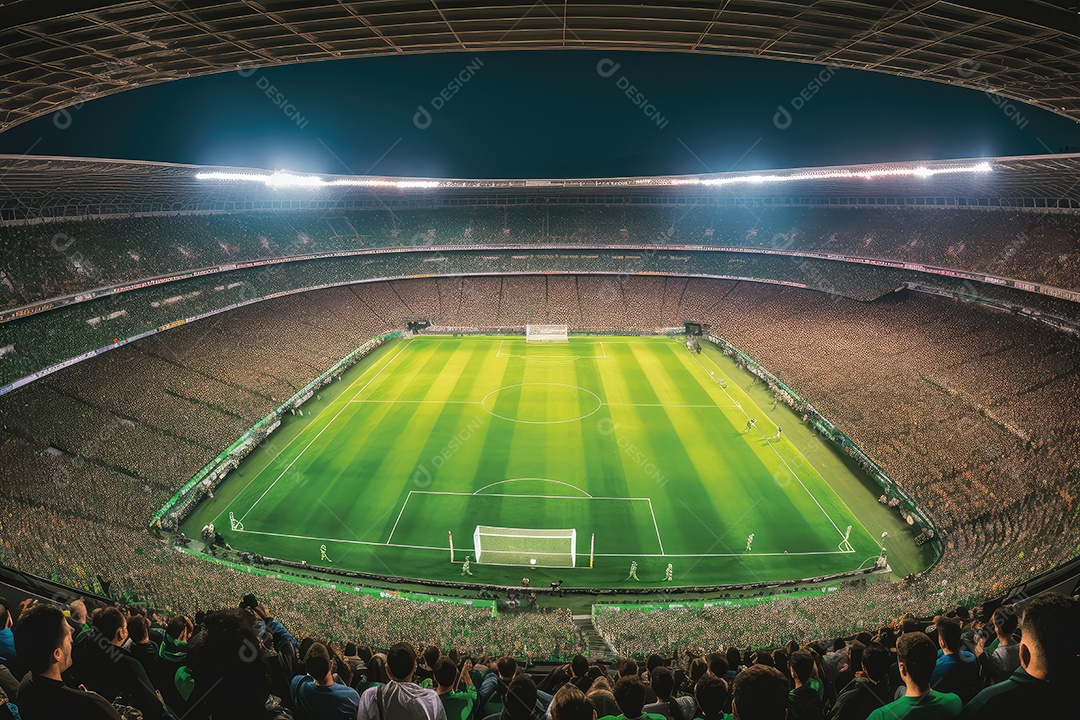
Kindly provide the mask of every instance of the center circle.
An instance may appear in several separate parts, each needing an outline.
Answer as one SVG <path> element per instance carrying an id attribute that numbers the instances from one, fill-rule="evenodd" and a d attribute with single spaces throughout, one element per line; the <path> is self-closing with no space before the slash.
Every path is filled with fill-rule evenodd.
<path id="1" fill-rule="evenodd" d="M 602 406 L 602 399 L 592 391 L 577 386 L 560 383 L 527 382 L 501 387 L 487 394 L 481 401 L 482 407 L 493 416 L 508 421 L 532 424 L 557 424 L 583 420 L 598 411 Z"/>

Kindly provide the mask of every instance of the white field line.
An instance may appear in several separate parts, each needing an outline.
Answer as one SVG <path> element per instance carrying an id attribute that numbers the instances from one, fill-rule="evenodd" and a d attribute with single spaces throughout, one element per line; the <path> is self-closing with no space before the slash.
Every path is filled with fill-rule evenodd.
<path id="1" fill-rule="evenodd" d="M 404 512 L 406 506 L 414 491 L 409 491 L 405 501 L 404 502 L 385 544 L 389 545 Z"/>
<path id="2" fill-rule="evenodd" d="M 349 401 L 343 404 L 341 408 L 319 431 L 315 436 L 274 480 L 245 513 L 240 519 L 241 523 L 281 478 L 306 451 L 334 422 L 363 390 L 393 363 L 402 352 L 411 344 L 411 340 L 401 346 L 396 354 L 358 390 Z M 298 438 L 304 433 L 300 433 L 294 440 Z M 351 384 L 346 392 L 352 388 Z M 358 382 L 360 378 L 353 382 Z"/>
<path id="3" fill-rule="evenodd" d="M 648 407 L 671 408 L 708 409 L 736 409 L 737 405 L 725 406 L 713 404 L 689 404 L 667 403 L 609 403 L 601 401 L 601 407 Z M 359 399 L 348 402 L 362 404 L 366 403 L 381 404 L 433 404 L 444 405 L 448 404 L 471 405 L 482 405 L 482 401 L 456 400 L 434 400 L 380 399 Z"/>
<path id="4" fill-rule="evenodd" d="M 659 558 L 716 558 L 731 557 L 735 558 L 785 556 L 811 556 L 853 554 L 855 551 L 834 551 L 776 552 L 671 554 L 621 553 L 598 553 L 594 557 Z M 449 553 L 449 546 L 433 546 L 385 543 L 381 542 L 344 539 L 249 530 L 237 531 L 246 534 L 325 542 L 329 542 L 378 547 L 388 547 Z"/>
<path id="5" fill-rule="evenodd" d="M 509 494 L 487 493 L 481 494 L 465 492 L 445 491 L 410 491 L 410 494 L 427 495 L 461 496 L 466 497 L 494 497 L 544 499 L 600 500 L 635 502 L 650 502 L 650 498 L 599 496 L 573 496 L 529 494 Z"/>
<path id="6" fill-rule="evenodd" d="M 651 499 L 648 500 L 649 507 L 657 537 L 658 542 L 661 555 L 665 554 L 660 533 L 657 523 Z"/>
<path id="7" fill-rule="evenodd" d="M 766 440 L 767 446 L 796 479 L 804 490 L 814 502 L 822 513 L 842 538 L 844 534 L 824 509 L 814 494 L 808 489 L 799 476 L 790 466 L 771 443 Z M 714 382 L 729 398 L 733 402 L 737 402 L 733 396 L 710 374 L 709 376 Z M 691 353 L 692 357 L 705 373 L 709 372 L 697 356 Z M 747 413 L 745 408 L 738 408 L 738 410 L 749 420 L 751 416 Z M 755 424 L 754 428 L 762 439 L 766 439 L 765 435 Z M 717 370 L 722 370 L 717 366 Z"/>

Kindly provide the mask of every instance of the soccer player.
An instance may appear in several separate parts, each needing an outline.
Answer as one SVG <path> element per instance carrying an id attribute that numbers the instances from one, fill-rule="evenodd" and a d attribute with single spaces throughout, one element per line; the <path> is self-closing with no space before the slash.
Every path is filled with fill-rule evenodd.
<path id="1" fill-rule="evenodd" d="M 320 553 L 321 555 L 320 560 L 323 561 L 328 562 L 332 564 L 332 562 L 328 557 L 326 552 L 327 548 L 325 544 L 320 546 Z"/>
<path id="2" fill-rule="evenodd" d="M 751 551 L 752 545 L 752 543 L 754 539 L 754 535 L 753 533 L 749 534 L 749 535 L 747 539 L 746 550 L 747 552 Z"/>
<path id="3" fill-rule="evenodd" d="M 466 577 L 466 575 L 471 576 L 473 575 L 470 568 L 471 563 L 470 560 L 470 556 L 467 555 L 463 563 L 461 575 Z"/>
<path id="4" fill-rule="evenodd" d="M 632 561 L 630 568 L 629 574 L 627 579 L 632 580 L 639 581 L 637 574 L 638 563 L 636 561 Z"/>
<path id="5" fill-rule="evenodd" d="M 777 429 L 777 433 L 773 436 L 772 436 L 771 440 L 779 440 L 781 436 L 782 431 L 780 427 L 778 425 Z"/>
<path id="6" fill-rule="evenodd" d="M 673 579 L 673 566 L 670 562 L 666 568 L 664 582 L 671 582 Z"/>

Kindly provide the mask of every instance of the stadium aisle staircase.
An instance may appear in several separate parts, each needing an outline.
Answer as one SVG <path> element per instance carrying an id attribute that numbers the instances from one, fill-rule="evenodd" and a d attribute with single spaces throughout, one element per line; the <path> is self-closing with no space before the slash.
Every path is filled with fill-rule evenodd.
<path id="1" fill-rule="evenodd" d="M 596 629 L 592 621 L 592 616 L 588 614 L 576 615 L 573 615 L 573 621 L 579 628 L 584 635 L 587 643 L 587 656 L 590 661 L 603 661 L 612 662 L 618 659 L 617 653 L 603 638 Z"/>

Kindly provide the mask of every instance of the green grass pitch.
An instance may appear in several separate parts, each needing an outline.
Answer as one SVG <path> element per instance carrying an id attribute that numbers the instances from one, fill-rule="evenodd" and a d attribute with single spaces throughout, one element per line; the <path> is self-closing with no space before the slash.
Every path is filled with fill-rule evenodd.
<path id="1" fill-rule="evenodd" d="M 461 559 L 474 554 L 473 533 L 476 526 L 576 530 L 576 568 L 551 568 L 541 553 L 536 568 L 473 562 L 471 581 L 505 584 L 529 575 L 537 585 L 559 577 L 568 585 L 604 588 L 661 586 L 667 564 L 673 564 L 674 585 L 697 586 L 789 580 L 868 567 L 880 546 L 813 463 L 783 434 L 775 440 L 777 413 L 755 404 L 743 386 L 727 374 L 713 348 L 698 356 L 671 338 L 573 337 L 568 344 L 527 344 L 522 337 L 420 337 L 389 342 L 329 389 L 314 415 L 287 419 L 286 427 L 256 450 L 192 518 L 189 527 L 212 519 L 233 547 L 319 566 L 321 544 L 334 567 L 408 578 L 461 580 Z M 631 561 L 637 561 L 639 582 L 626 580 Z M 242 522 L 243 530 L 230 531 L 229 513 Z M 450 563 L 449 532 L 453 537 L 457 563 Z M 589 568 L 590 542 L 595 536 L 595 560 Z M 850 547 L 842 542 L 850 524 Z"/>

